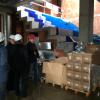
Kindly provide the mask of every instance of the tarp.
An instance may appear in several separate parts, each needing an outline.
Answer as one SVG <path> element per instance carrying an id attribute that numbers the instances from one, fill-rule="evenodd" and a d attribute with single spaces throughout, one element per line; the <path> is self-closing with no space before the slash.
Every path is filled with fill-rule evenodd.
<path id="1" fill-rule="evenodd" d="M 38 14 L 38 11 L 32 10 L 25 8 L 25 11 L 28 12 L 29 17 L 33 17 L 35 20 L 36 21 L 40 23 L 41 24 L 43 25 L 41 27 L 45 26 L 46 28 L 46 25 L 45 24 L 49 22 L 50 24 L 48 25 L 54 26 L 58 28 L 61 28 L 67 30 L 71 30 L 75 32 L 76 33 L 80 32 L 79 31 L 79 28 L 77 26 L 70 22 L 65 21 L 62 19 L 61 18 L 52 16 L 48 14 L 43 14 L 45 13 Z M 45 22 L 44 20 L 45 18 Z"/>

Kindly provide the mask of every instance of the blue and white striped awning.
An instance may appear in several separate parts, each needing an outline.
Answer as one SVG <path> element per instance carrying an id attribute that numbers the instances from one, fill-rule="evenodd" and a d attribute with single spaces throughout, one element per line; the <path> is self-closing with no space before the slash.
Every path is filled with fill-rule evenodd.
<path id="1" fill-rule="evenodd" d="M 41 28 L 42 27 L 51 26 L 64 29 L 67 30 L 71 30 L 77 33 L 78 35 L 79 29 L 76 25 L 72 24 L 74 23 L 67 22 L 62 19 L 61 18 L 52 16 L 38 11 L 25 7 L 21 6 L 21 9 L 25 11 L 23 12 L 27 12 L 29 17 L 32 17 L 33 18 L 35 22 L 39 22 Z M 18 10 L 20 9 L 19 7 Z"/>

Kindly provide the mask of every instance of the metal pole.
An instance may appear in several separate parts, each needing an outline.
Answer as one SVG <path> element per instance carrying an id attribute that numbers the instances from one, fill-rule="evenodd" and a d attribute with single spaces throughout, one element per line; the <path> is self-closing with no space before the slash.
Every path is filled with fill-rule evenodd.
<path id="1" fill-rule="evenodd" d="M 7 14 L 5 12 L 3 15 L 3 20 L 4 26 L 3 24 L 4 28 L 5 40 L 5 45 L 7 45 Z"/>

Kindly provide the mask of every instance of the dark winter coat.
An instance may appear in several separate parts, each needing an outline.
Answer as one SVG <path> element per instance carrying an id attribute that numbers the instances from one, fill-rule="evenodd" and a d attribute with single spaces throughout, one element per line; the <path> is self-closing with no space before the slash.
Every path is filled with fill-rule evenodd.
<path id="1" fill-rule="evenodd" d="M 39 55 L 36 45 L 34 43 L 28 42 L 26 46 L 28 51 L 29 57 L 30 64 L 31 62 L 32 64 L 35 60 L 36 62 L 38 57 L 39 59 Z"/>
<path id="2" fill-rule="evenodd" d="M 15 45 L 13 45 L 10 43 L 8 43 L 7 48 L 8 58 L 8 62 L 9 68 L 13 70 L 13 61 L 15 54 L 14 56 L 15 49 Z"/>
<path id="3" fill-rule="evenodd" d="M 15 44 L 15 48 L 13 62 L 15 70 L 16 71 L 23 72 L 27 72 L 29 69 L 29 58 L 27 50 L 23 44 Z"/>

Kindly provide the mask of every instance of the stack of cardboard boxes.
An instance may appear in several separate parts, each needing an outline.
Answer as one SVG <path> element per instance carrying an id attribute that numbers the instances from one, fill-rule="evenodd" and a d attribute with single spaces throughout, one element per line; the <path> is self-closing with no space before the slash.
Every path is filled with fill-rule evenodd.
<path id="1" fill-rule="evenodd" d="M 90 92 L 91 88 L 91 70 L 90 72 L 91 68 L 91 57 L 92 55 L 88 53 L 69 53 L 68 56 L 68 64 L 66 66 L 66 89 L 70 89 L 81 92 L 86 93 L 86 94 Z"/>

